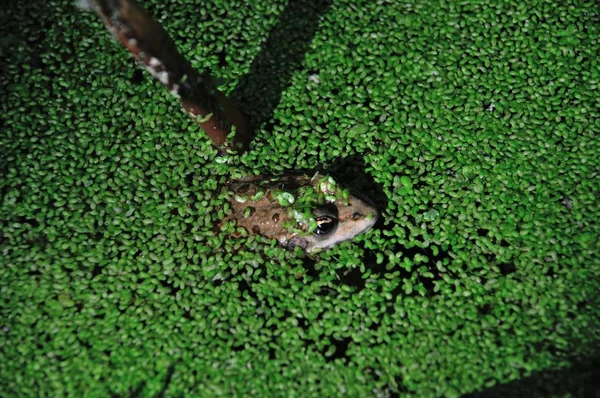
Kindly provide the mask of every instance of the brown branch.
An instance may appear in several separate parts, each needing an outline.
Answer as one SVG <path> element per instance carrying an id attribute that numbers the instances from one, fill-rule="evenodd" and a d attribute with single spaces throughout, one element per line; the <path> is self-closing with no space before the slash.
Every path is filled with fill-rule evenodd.
<path id="1" fill-rule="evenodd" d="M 179 99 L 182 107 L 206 133 L 221 153 L 240 153 L 247 149 L 251 138 L 249 127 L 245 117 L 227 97 L 216 88 L 212 78 L 208 75 L 200 75 L 178 51 L 175 44 L 166 31 L 134 0 L 88 0 L 87 5 L 99 15 L 108 29 L 152 76 L 159 81 L 175 96 Z"/>

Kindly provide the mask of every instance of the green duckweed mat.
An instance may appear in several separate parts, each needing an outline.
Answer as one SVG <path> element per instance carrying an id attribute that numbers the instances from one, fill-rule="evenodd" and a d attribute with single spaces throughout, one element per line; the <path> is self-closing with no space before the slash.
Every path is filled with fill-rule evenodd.
<path id="1" fill-rule="evenodd" d="M 95 15 L 78 10 L 70 1 L 11 1 L 0 10 L 1 75 L 0 206 L 0 392 L 2 396 L 359 396 L 552 396 L 591 395 L 598 379 L 600 316 L 599 290 L 600 140 L 600 17 L 597 3 L 584 1 L 309 1 L 173 0 L 141 2 L 169 31 L 184 55 L 197 67 L 227 81 L 223 87 L 259 127 L 250 151 L 239 157 L 218 157 L 206 137 L 163 88 L 135 66 L 124 49 L 112 39 Z M 383 214 L 375 229 L 312 260 L 282 249 L 268 239 L 224 233 L 218 227 L 224 201 L 216 193 L 228 179 L 245 175 L 332 167 L 369 178 Z"/>

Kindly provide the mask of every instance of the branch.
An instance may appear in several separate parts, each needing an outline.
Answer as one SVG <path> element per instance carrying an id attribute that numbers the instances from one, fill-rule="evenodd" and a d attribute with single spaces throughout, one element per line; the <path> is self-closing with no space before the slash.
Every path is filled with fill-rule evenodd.
<path id="1" fill-rule="evenodd" d="M 206 133 L 221 153 L 240 153 L 247 149 L 251 138 L 248 124 L 245 117 L 227 97 L 217 89 L 211 76 L 199 74 L 178 51 L 175 44 L 166 31 L 135 0 L 84 0 L 82 6 L 95 11 L 101 18 L 108 29 L 150 74 L 167 88 L 169 92 L 179 99 L 182 107 Z"/>

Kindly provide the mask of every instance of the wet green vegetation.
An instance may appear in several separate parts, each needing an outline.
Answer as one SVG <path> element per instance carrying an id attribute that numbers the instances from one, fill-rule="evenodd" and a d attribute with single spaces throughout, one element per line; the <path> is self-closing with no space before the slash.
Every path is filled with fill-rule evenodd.
<path id="1" fill-rule="evenodd" d="M 599 91 L 600 15 L 594 2 L 440 1 L 293 1 L 152 1 L 142 2 L 165 27 L 194 66 L 228 82 L 221 88 L 233 97 L 258 128 L 250 150 L 240 157 L 219 157 L 204 134 L 162 87 L 138 69 L 93 14 L 79 12 L 70 1 L 13 1 L 1 11 L 0 136 L 0 254 L 0 390 L 3 396 L 61 395 L 86 396 L 252 396 L 457 396 L 512 382 L 515 390 L 540 391 L 535 377 L 558 380 L 558 394 L 568 394 L 560 378 L 576 367 L 585 385 L 591 364 L 597 364 L 600 325 L 599 284 L 600 144 Z M 273 240 L 218 229 L 227 201 L 220 188 L 230 179 L 252 174 L 275 174 L 295 170 L 337 169 L 351 186 L 359 175 L 382 212 L 375 229 L 312 259 L 280 247 Z"/>

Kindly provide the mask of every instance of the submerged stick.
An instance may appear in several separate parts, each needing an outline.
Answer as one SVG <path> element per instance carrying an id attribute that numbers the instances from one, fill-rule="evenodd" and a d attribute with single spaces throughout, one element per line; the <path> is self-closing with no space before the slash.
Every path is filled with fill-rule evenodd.
<path id="1" fill-rule="evenodd" d="M 206 133 L 221 153 L 240 153 L 247 149 L 251 137 L 246 119 L 230 100 L 216 88 L 212 78 L 208 75 L 200 75 L 178 51 L 175 44 L 167 32 L 135 0 L 84 0 L 82 6 L 95 11 L 101 18 L 108 29 L 150 74 L 167 88 L 169 92 L 179 99 L 182 107 Z"/>

